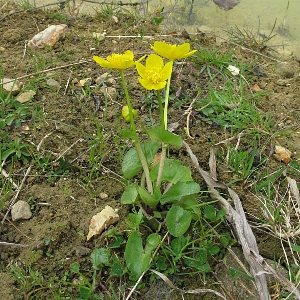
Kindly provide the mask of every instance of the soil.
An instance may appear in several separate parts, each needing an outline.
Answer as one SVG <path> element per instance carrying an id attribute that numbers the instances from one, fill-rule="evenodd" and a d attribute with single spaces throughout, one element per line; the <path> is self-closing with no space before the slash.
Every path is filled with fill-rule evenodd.
<path id="1" fill-rule="evenodd" d="M 90 254 L 93 249 L 106 246 L 111 240 L 105 233 L 86 242 L 86 238 L 91 217 L 108 205 L 118 210 L 120 221 L 113 227 L 125 234 L 126 220 L 130 207 L 120 205 L 120 198 L 124 189 L 124 181 L 121 177 L 121 160 L 131 144 L 120 136 L 120 128 L 126 129 L 127 125 L 121 117 L 121 108 L 125 104 L 117 72 L 111 72 L 112 82 L 108 89 L 108 103 L 102 89 L 95 81 L 107 71 L 98 66 L 92 59 L 93 54 L 105 57 L 114 52 L 121 53 L 131 48 L 137 58 L 151 52 L 150 45 L 156 40 L 164 40 L 171 43 L 190 42 L 193 49 L 208 49 L 223 53 L 232 53 L 236 62 L 243 61 L 249 63 L 249 69 L 244 73 L 250 90 L 256 83 L 265 93 L 258 104 L 258 109 L 275 118 L 274 131 L 269 133 L 269 148 L 277 143 L 293 152 L 293 160 L 299 162 L 300 156 L 299 114 L 300 106 L 300 68 L 296 56 L 272 58 L 255 53 L 225 41 L 220 44 L 214 35 L 201 32 L 192 36 L 178 32 L 162 37 L 158 26 L 148 18 L 135 18 L 129 14 L 116 13 L 114 17 L 104 17 L 103 14 L 75 16 L 56 8 L 49 11 L 40 9 L 16 13 L 20 8 L 8 3 L 0 11 L 0 46 L 4 47 L 1 65 L 6 78 L 19 78 L 20 85 L 37 91 L 32 101 L 35 106 L 41 108 L 41 117 L 36 120 L 27 120 L 28 132 L 13 127 L 9 133 L 13 138 L 18 136 L 31 145 L 35 163 L 31 167 L 29 174 L 24 176 L 30 164 L 16 163 L 10 172 L 13 180 L 19 185 L 25 179 L 17 199 L 30 202 L 33 215 L 29 220 L 12 221 L 9 216 L 1 227 L 0 241 L 28 245 L 28 248 L 0 246 L 1 267 L 1 299 L 53 299 L 46 288 L 42 290 L 38 284 L 24 287 L 11 273 L 11 266 L 22 266 L 26 269 L 36 270 L 43 275 L 43 284 L 53 278 L 61 279 L 66 275 L 71 283 L 75 278 L 68 273 L 71 263 L 78 262 L 88 274 L 91 269 Z M 179 107 L 176 98 L 170 102 L 170 122 L 178 124 L 177 133 L 184 136 L 204 169 L 208 169 L 209 154 L 212 140 L 216 143 L 234 135 L 231 131 L 208 123 L 196 112 L 190 117 L 189 128 L 190 139 L 186 133 L 187 109 L 190 103 L 185 103 Z M 207 95 L 211 83 L 208 74 L 201 72 L 202 65 L 195 66 L 191 61 L 176 65 L 172 86 L 173 94 L 180 89 L 192 99 L 200 89 L 203 96 Z M 153 121 L 159 119 L 157 109 L 143 101 L 144 90 L 139 86 L 133 71 L 125 71 L 133 104 L 139 113 L 137 124 L 147 124 L 150 120 L 144 118 L 144 114 L 152 113 Z M 25 45 L 38 32 L 53 24 L 68 24 L 66 34 L 53 47 L 31 50 Z M 247 184 L 236 184 L 232 186 L 241 198 L 250 221 L 256 222 L 263 216 L 260 203 Z M 282 258 L 280 241 L 263 230 L 254 229 L 260 252 L 266 259 Z M 161 283 L 157 283 L 152 288 L 146 287 L 132 295 L 137 299 L 172 299 L 162 293 Z M 208 287 L 201 277 L 190 277 L 184 283 L 185 289 Z M 127 279 L 110 279 L 103 274 L 103 284 L 113 282 L 116 287 L 127 286 L 126 290 L 120 293 L 128 294 L 130 285 Z M 219 179 L 227 183 L 235 178 L 233 173 L 220 164 L 218 168 Z M 76 299 L 79 291 L 74 286 L 62 287 L 56 282 L 57 288 L 61 288 L 68 297 L 58 299 Z M 170 155 L 181 158 L 185 165 L 193 166 L 185 151 L 172 149 Z M 270 157 L 267 168 L 274 171 L 286 165 Z M 252 66 L 259 66 L 267 77 L 256 76 Z M 195 171 L 194 178 L 205 190 L 205 184 Z M 102 41 L 93 37 L 94 32 L 107 35 Z M 214 87 L 221 88 L 222 80 L 216 76 Z M 212 276 L 207 279 L 213 289 L 216 278 Z M 125 37 L 121 36 L 136 36 L 142 33 L 152 38 Z M 234 299 L 246 299 L 240 290 Z M 8 208 L 8 201 L 1 211 L 3 216 Z M 116 251 L 115 256 L 123 257 L 122 251 Z M 49 78 L 54 79 L 59 85 L 49 83 Z M 190 296 L 185 299 L 199 299 L 199 296 Z M 153 296 L 155 288 L 162 294 Z M 87 79 L 87 84 L 79 84 L 82 79 Z M 218 277 L 223 277 L 219 270 Z M 165 284 L 164 289 L 170 290 Z"/>

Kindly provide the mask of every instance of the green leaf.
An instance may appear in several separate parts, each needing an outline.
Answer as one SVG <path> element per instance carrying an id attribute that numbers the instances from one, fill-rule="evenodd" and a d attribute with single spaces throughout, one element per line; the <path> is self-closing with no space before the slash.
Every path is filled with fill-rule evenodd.
<path id="1" fill-rule="evenodd" d="M 167 203 L 173 203 L 178 201 L 182 199 L 183 197 L 192 196 L 200 192 L 200 185 L 192 181 L 190 182 L 178 182 L 169 189 L 162 197 L 160 201 L 161 204 L 163 205 Z"/>
<path id="2" fill-rule="evenodd" d="M 195 260 L 193 260 L 189 258 L 188 258 L 184 260 L 184 263 L 188 266 L 195 269 L 199 272 L 203 273 L 207 273 L 210 272 L 211 269 L 209 264 L 207 263 L 206 263 L 202 265 L 201 265 Z"/>
<path id="3" fill-rule="evenodd" d="M 111 249 L 120 248 L 122 244 L 123 245 L 125 242 L 125 240 L 123 236 L 119 235 L 117 235 L 112 242 L 108 247 Z"/>
<path id="4" fill-rule="evenodd" d="M 8 149 L 2 153 L 2 160 L 4 161 L 11 155 L 17 151 L 13 148 L 9 148 L 11 149 Z"/>
<path id="5" fill-rule="evenodd" d="M 290 243 L 291 246 L 293 250 L 294 250 L 300 254 L 300 246 L 298 245 L 296 245 L 292 243 Z"/>
<path id="6" fill-rule="evenodd" d="M 152 251 L 159 245 L 160 241 L 160 237 L 157 233 L 153 233 L 148 236 L 146 241 L 145 252 L 147 254 L 151 254 Z"/>
<path id="7" fill-rule="evenodd" d="M 137 140 L 137 138 L 136 134 L 132 133 L 133 132 L 129 129 L 122 130 L 121 128 L 120 132 L 122 136 L 124 139 L 128 139 Z"/>
<path id="8" fill-rule="evenodd" d="M 193 219 L 199 219 L 201 216 L 201 211 L 199 207 L 199 204 L 196 197 L 198 196 L 196 195 L 190 195 L 189 197 L 185 197 L 180 200 L 177 204 L 186 210 L 194 212 Z"/>
<path id="9" fill-rule="evenodd" d="M 151 207 L 155 207 L 159 202 L 160 198 L 156 199 L 151 195 L 144 189 L 140 187 L 139 188 L 139 194 L 142 201 L 146 204 Z"/>
<path id="10" fill-rule="evenodd" d="M 165 161 L 164 168 L 162 176 L 162 181 L 165 181 L 170 182 L 174 184 L 180 181 L 185 182 L 192 181 L 191 172 L 189 168 L 181 165 L 181 161 L 177 160 L 170 159 L 166 159 Z M 155 164 L 153 168 L 150 172 L 150 177 L 151 181 L 155 181 L 156 179 L 158 174 L 159 164 Z"/>
<path id="11" fill-rule="evenodd" d="M 166 218 L 166 225 L 169 231 L 172 236 L 178 237 L 184 234 L 188 229 L 190 225 L 192 218 L 191 212 L 187 211 L 182 208 L 178 206 L 172 206 L 168 212 Z"/>
<path id="12" fill-rule="evenodd" d="M 136 183 L 134 183 L 129 185 L 128 185 L 124 191 L 121 197 L 121 203 L 124 204 L 134 204 L 136 202 L 138 195 L 138 191 L 137 189 L 138 187 Z"/>
<path id="13" fill-rule="evenodd" d="M 116 276 L 120 277 L 121 276 L 125 273 L 125 269 L 121 262 L 117 257 L 113 256 L 112 258 L 112 262 L 110 271 L 110 275 L 112 276 Z"/>
<path id="14" fill-rule="evenodd" d="M 79 274 L 80 270 L 80 264 L 76 262 L 74 264 L 73 262 L 70 266 L 70 271 L 74 273 Z"/>
<path id="15" fill-rule="evenodd" d="M 166 130 L 161 127 L 156 127 L 152 129 L 149 129 L 147 132 L 152 141 L 159 141 L 163 143 L 169 144 L 176 147 L 182 147 L 182 138 L 179 136 Z"/>
<path id="16" fill-rule="evenodd" d="M 104 248 L 97 248 L 96 250 L 95 248 L 91 254 L 91 258 L 93 269 L 98 270 L 100 270 L 101 269 L 103 264 L 106 266 L 110 266 L 111 264 L 109 261 L 111 255 L 109 250 Z"/>
<path id="17" fill-rule="evenodd" d="M 215 221 L 217 219 L 216 216 L 217 213 L 215 207 L 211 205 L 209 205 L 204 208 L 204 215 L 207 219 L 211 221 Z"/>
<path id="18" fill-rule="evenodd" d="M 137 175 L 142 169 L 142 165 L 140 161 L 139 157 L 135 148 L 131 148 L 126 154 L 122 163 L 122 170 L 124 177 L 128 179 L 133 177 Z M 158 150 L 160 146 L 159 143 L 147 142 L 141 144 L 142 149 L 145 156 L 147 160 L 149 166 L 152 162 L 154 157 Z"/>
<path id="19" fill-rule="evenodd" d="M 157 233 L 151 234 L 147 237 L 145 251 L 142 244 L 142 238 L 140 232 L 134 231 L 129 237 L 126 245 L 125 252 L 125 259 L 127 267 L 131 273 L 133 281 L 135 280 L 149 267 L 151 258 L 151 254 L 153 250 L 157 247 L 160 241 L 160 237 Z"/>
<path id="20" fill-rule="evenodd" d="M 239 275 L 243 277 L 252 281 L 256 281 L 255 280 L 252 276 L 250 276 L 246 273 L 240 270 L 232 268 L 229 268 L 228 273 L 233 279 L 237 280 L 239 277 Z"/>

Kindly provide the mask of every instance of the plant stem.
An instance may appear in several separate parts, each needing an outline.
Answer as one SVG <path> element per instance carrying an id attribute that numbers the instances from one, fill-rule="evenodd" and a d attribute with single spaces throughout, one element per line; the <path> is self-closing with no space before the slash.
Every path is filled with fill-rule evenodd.
<path id="1" fill-rule="evenodd" d="M 165 99 L 164 117 L 164 126 L 166 127 L 163 127 L 167 130 L 168 113 L 168 107 L 169 95 L 170 89 L 171 75 L 168 79 L 167 83 Z M 169 61 L 171 62 L 171 66 L 173 67 L 173 61 Z"/>
<path id="2" fill-rule="evenodd" d="M 149 170 L 147 162 L 139 140 L 137 135 L 136 128 L 133 115 L 131 103 L 126 83 L 124 76 L 123 70 L 119 70 L 122 82 L 122 84 L 125 94 L 127 104 L 128 108 L 131 126 L 131 131 L 134 137 L 133 138 L 133 142 L 140 160 L 142 165 L 143 170 L 145 175 L 147 186 L 147 190 L 152 196 L 153 192 L 153 187 L 150 178 Z"/>
<path id="3" fill-rule="evenodd" d="M 162 103 L 162 99 L 161 97 L 160 90 L 157 90 L 157 96 L 159 107 L 160 114 L 161 126 L 163 128 L 165 128 L 164 121 L 164 111 Z"/>
<path id="4" fill-rule="evenodd" d="M 148 166 L 147 161 L 144 154 L 140 144 L 139 140 L 135 140 L 137 141 L 134 141 L 134 145 L 137 151 L 137 153 L 140 159 L 143 169 L 146 179 L 148 193 L 149 192 L 152 196 L 153 192 L 153 188 L 152 183 L 150 179 L 150 175 Z"/>
<path id="5" fill-rule="evenodd" d="M 131 130 L 134 136 L 135 135 L 137 138 L 136 127 L 134 121 L 134 117 L 133 115 L 131 103 L 127 87 L 126 82 L 124 76 L 123 70 L 119 70 L 121 78 L 122 84 L 125 94 L 127 104 L 129 113 L 130 120 L 131 126 Z"/>
<path id="6" fill-rule="evenodd" d="M 160 163 L 157 177 L 156 186 L 157 187 L 161 185 L 162 177 L 164 168 L 164 164 L 166 156 L 167 144 L 163 143 L 162 146 L 162 150 L 160 159 Z"/>

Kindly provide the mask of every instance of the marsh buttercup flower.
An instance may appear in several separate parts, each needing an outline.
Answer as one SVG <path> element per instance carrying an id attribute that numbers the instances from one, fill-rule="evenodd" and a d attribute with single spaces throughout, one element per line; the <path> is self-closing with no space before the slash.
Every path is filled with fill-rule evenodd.
<path id="1" fill-rule="evenodd" d="M 133 52 L 131 50 L 127 50 L 124 54 L 114 53 L 106 58 L 107 59 L 104 59 L 98 56 L 93 56 L 94 61 L 100 65 L 101 67 L 114 69 L 123 70 L 131 67 L 135 65 Z"/>
<path id="2" fill-rule="evenodd" d="M 172 69 L 172 64 L 169 62 L 164 65 L 163 60 L 161 57 L 155 54 L 151 54 L 147 57 L 145 66 L 139 62 L 136 62 L 136 68 L 141 78 L 138 79 L 142 86 L 148 90 L 158 90 L 163 89 L 166 85 L 166 80 L 171 77 Z"/>
<path id="3" fill-rule="evenodd" d="M 179 59 L 183 59 L 188 57 L 195 53 L 198 50 L 194 50 L 190 51 L 190 45 L 189 43 L 185 43 L 180 45 L 170 44 L 163 42 L 156 41 L 153 46 L 151 46 L 154 51 L 159 55 L 172 61 Z"/>

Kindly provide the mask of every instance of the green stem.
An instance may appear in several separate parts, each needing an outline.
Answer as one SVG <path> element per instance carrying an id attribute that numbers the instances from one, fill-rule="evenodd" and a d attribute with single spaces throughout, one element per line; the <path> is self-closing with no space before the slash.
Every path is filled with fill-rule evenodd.
<path id="1" fill-rule="evenodd" d="M 164 164 L 166 156 L 167 144 L 163 143 L 162 146 L 162 150 L 160 159 L 160 163 L 157 177 L 156 186 L 157 187 L 161 185 L 163 172 L 164 168 Z"/>
<path id="2" fill-rule="evenodd" d="M 163 127 L 167 130 L 168 113 L 168 109 L 169 95 L 170 90 L 171 76 L 168 79 L 166 89 L 165 101 L 164 116 L 164 126 L 166 127 Z M 171 62 L 171 66 L 173 67 L 173 61 L 169 61 Z"/>
<path id="3" fill-rule="evenodd" d="M 164 128 L 165 128 L 164 121 L 164 111 L 162 103 L 162 99 L 161 97 L 160 90 L 157 90 L 157 96 L 159 107 L 160 113 L 161 127 Z"/>
<path id="4" fill-rule="evenodd" d="M 150 175 L 148 165 L 143 151 L 139 140 L 137 135 L 136 128 L 133 115 L 131 103 L 126 83 L 124 76 L 123 70 L 119 70 L 122 82 L 122 84 L 125 94 L 127 104 L 128 108 L 131 126 L 131 131 L 134 137 L 133 140 L 135 141 L 133 142 L 140 160 L 142 165 L 143 170 L 145 175 L 147 186 L 147 190 L 152 196 L 153 192 L 153 188 L 152 183 L 150 179 Z"/>
<path id="5" fill-rule="evenodd" d="M 152 183 L 150 179 L 150 175 L 148 166 L 147 161 L 145 157 L 144 153 L 141 147 L 139 140 L 135 140 L 137 141 L 134 141 L 134 145 L 137 151 L 137 153 L 140 159 L 143 169 L 146 179 L 148 193 L 149 192 L 152 196 L 153 192 L 153 188 Z"/>
<path id="6" fill-rule="evenodd" d="M 131 103 L 127 87 L 126 82 L 124 76 L 123 70 L 119 70 L 122 82 L 122 84 L 125 94 L 127 104 L 129 113 L 130 120 L 131 126 L 131 130 L 134 136 L 135 135 L 137 138 L 136 127 L 134 121 L 134 117 L 133 115 Z"/>

